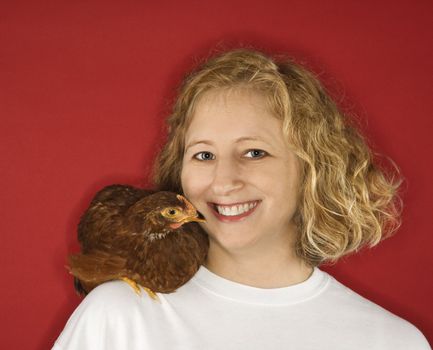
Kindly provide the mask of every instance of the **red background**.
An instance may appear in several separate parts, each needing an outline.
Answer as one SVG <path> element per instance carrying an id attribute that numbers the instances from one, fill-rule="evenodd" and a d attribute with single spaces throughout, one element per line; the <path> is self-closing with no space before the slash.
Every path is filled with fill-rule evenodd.
<path id="1" fill-rule="evenodd" d="M 433 337 L 432 283 L 433 269 L 431 222 L 432 214 L 432 133 L 433 87 L 432 23 L 433 1 L 251 1 L 159 1 L 155 3 L 135 0 L 120 1 L 3 1 L 0 6 L 0 114 L 1 191 L 0 212 L 1 319 L 2 349 L 48 349 L 59 334 L 71 313 L 80 301 L 73 291 L 72 280 L 64 268 L 67 254 L 77 249 L 76 226 L 81 213 L 96 190 L 112 182 L 147 186 L 146 176 L 155 153 L 164 136 L 164 120 L 176 87 L 184 73 L 216 47 L 235 47 L 242 44 L 277 53 L 289 53 L 315 71 L 346 110 L 357 115 L 369 140 L 376 150 L 389 156 L 400 166 L 406 179 L 404 222 L 397 235 L 375 248 L 347 258 L 326 270 L 354 290 L 414 324 L 432 341 Z"/>

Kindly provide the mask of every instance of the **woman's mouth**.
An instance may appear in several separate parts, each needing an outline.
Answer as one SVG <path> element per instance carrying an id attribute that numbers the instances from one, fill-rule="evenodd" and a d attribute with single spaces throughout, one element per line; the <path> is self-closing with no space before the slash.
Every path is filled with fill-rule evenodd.
<path id="1" fill-rule="evenodd" d="M 215 203 L 207 203 L 212 210 L 212 212 L 218 220 L 226 222 L 238 221 L 252 214 L 260 202 L 259 200 L 255 200 L 257 201 L 252 201 L 241 203 L 226 205 L 219 204 Z"/>

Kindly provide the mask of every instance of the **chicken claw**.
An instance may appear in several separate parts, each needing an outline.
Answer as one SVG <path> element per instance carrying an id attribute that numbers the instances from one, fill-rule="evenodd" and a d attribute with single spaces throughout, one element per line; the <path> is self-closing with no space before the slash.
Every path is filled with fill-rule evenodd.
<path id="1" fill-rule="evenodd" d="M 122 280 L 130 285 L 134 290 L 137 295 L 141 295 L 141 292 L 140 288 L 136 282 L 127 277 L 122 277 L 121 280 Z M 157 294 L 150 289 L 146 287 L 142 287 L 148 294 L 151 298 L 155 300 L 159 300 Z"/>
<path id="2" fill-rule="evenodd" d="M 152 290 L 146 287 L 143 287 L 143 288 L 148 294 L 152 299 L 159 301 L 159 299 L 156 293 L 152 291 Z"/>

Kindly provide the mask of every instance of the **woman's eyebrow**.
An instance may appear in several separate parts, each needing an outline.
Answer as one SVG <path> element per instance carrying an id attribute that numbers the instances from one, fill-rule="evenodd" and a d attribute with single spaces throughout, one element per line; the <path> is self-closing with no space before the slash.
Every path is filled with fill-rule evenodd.
<path id="1" fill-rule="evenodd" d="M 209 145 L 210 145 L 214 144 L 210 141 L 208 140 L 199 140 L 197 141 L 191 141 L 187 146 L 186 144 L 185 150 L 186 150 L 191 147 L 197 144 L 201 144 L 201 143 Z"/>
<path id="2" fill-rule="evenodd" d="M 239 143 L 243 141 L 247 141 L 251 140 L 254 141 L 258 141 L 267 142 L 263 137 L 257 136 L 245 136 L 247 137 L 242 137 L 237 139 L 237 140 L 234 142 Z"/>
<path id="3" fill-rule="evenodd" d="M 241 137 L 235 140 L 235 143 L 239 143 L 245 141 L 261 141 L 270 144 L 270 142 L 259 136 L 244 136 L 246 137 Z M 184 148 L 187 149 L 197 144 L 204 143 L 202 144 L 213 145 L 213 142 L 209 140 L 196 140 L 198 141 L 193 140 Z"/>

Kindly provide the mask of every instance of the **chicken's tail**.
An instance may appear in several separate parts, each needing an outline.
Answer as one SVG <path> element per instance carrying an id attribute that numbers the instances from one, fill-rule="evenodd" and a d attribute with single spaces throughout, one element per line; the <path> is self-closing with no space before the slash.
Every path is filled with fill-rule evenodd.
<path id="1" fill-rule="evenodd" d="M 99 251 L 96 251 L 89 254 L 83 254 L 81 253 L 69 256 L 69 263 L 66 267 L 70 274 L 74 275 L 74 287 L 78 294 L 83 295 L 87 295 L 92 289 L 105 282 L 112 280 L 118 279 L 124 276 L 126 272 L 125 267 L 126 263 L 126 259 L 103 252 Z"/>
<path id="2" fill-rule="evenodd" d="M 88 293 L 87 289 L 83 286 L 82 282 L 76 277 L 74 277 L 74 288 L 76 292 L 80 295 L 84 296 L 88 294 Z"/>

